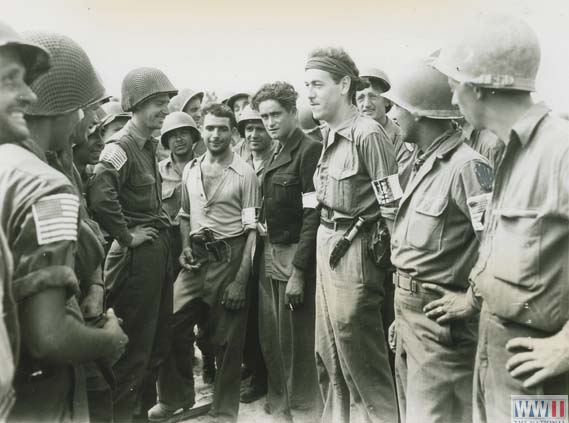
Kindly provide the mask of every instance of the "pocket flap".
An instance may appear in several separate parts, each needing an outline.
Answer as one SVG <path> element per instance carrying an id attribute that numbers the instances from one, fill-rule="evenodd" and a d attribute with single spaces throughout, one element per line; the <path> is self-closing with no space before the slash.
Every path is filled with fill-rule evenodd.
<path id="1" fill-rule="evenodd" d="M 274 175 L 272 179 L 273 184 L 284 186 L 297 185 L 300 183 L 299 177 L 294 174 L 282 174 L 278 175 Z"/>
<path id="2" fill-rule="evenodd" d="M 136 174 L 138 175 L 133 175 L 131 182 L 133 186 L 137 187 L 139 186 L 143 186 L 153 184 L 155 183 L 155 179 L 152 175 L 148 174 Z"/>
<path id="3" fill-rule="evenodd" d="M 448 197 L 432 197 L 430 198 L 425 198 L 415 207 L 415 211 L 422 214 L 434 217 L 438 217 L 443 213 L 446 208 L 448 204 Z"/>
<path id="4" fill-rule="evenodd" d="M 171 184 L 163 182 L 162 187 L 162 199 L 164 200 L 172 197 L 175 191 L 178 184 Z"/>

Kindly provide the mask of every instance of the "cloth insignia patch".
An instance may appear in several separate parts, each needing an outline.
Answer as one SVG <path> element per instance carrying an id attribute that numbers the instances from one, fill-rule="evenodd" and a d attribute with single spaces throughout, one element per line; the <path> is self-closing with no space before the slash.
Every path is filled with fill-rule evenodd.
<path id="1" fill-rule="evenodd" d="M 255 207 L 252 207 L 248 208 L 244 208 L 242 211 L 242 222 L 243 226 L 254 225 L 256 226 L 258 219 L 260 209 Z"/>
<path id="2" fill-rule="evenodd" d="M 127 156 L 125 151 L 117 144 L 107 144 L 100 156 L 100 160 L 111 164 L 118 172 L 127 161 Z"/>
<path id="3" fill-rule="evenodd" d="M 481 187 L 486 190 L 491 190 L 493 182 L 493 172 L 492 168 L 488 165 L 484 163 L 475 163 L 475 173 L 478 181 Z"/>
<path id="4" fill-rule="evenodd" d="M 393 202 L 399 199 L 403 196 L 403 192 L 400 185 L 398 175 L 394 174 L 384 178 L 372 181 L 372 186 L 377 200 L 380 205 L 385 205 Z"/>
<path id="5" fill-rule="evenodd" d="M 315 209 L 318 205 L 318 202 L 315 190 L 314 192 L 304 193 L 302 195 L 302 202 L 303 208 Z"/>
<path id="6" fill-rule="evenodd" d="M 487 193 L 467 198 L 467 203 L 469 210 L 473 228 L 476 231 L 482 231 L 484 228 L 484 218 L 486 210 L 491 198 L 492 193 Z"/>
<path id="7" fill-rule="evenodd" d="M 79 206 L 79 200 L 77 196 L 73 194 L 57 194 L 44 197 L 32 205 L 32 212 L 36 228 L 38 245 L 43 245 L 64 240 L 77 241 Z"/>

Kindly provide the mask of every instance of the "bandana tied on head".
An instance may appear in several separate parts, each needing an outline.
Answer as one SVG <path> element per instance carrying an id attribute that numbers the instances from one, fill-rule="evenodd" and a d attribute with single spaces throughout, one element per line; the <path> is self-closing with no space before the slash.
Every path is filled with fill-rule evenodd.
<path id="1" fill-rule="evenodd" d="M 370 84 L 358 77 L 348 65 L 337 59 L 329 57 L 312 57 L 307 62 L 305 66 L 305 70 L 312 69 L 316 69 L 328 72 L 341 78 L 347 76 L 349 76 L 357 91 L 363 90 L 369 86 Z"/>

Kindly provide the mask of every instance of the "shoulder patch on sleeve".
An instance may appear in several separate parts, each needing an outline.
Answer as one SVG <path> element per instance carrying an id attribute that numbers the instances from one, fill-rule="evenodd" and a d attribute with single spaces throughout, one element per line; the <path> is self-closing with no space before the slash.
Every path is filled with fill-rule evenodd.
<path id="1" fill-rule="evenodd" d="M 100 160 L 108 163 L 112 165 L 117 171 L 121 169 L 123 165 L 127 162 L 127 155 L 123 148 L 116 144 L 112 143 L 106 145 L 100 156 Z"/>
<path id="2" fill-rule="evenodd" d="M 486 210 L 491 199 L 492 193 L 487 193 L 467 198 L 467 203 L 470 214 L 472 224 L 474 231 L 482 231 L 484 227 L 484 219 Z"/>
<path id="3" fill-rule="evenodd" d="M 62 193 L 46 196 L 42 198 L 32 205 L 32 212 L 36 228 L 38 246 L 64 240 L 77 241 L 79 208 L 79 198 L 73 194 Z"/>
<path id="4" fill-rule="evenodd" d="M 488 164 L 480 162 L 475 163 L 475 172 L 477 179 L 479 183 L 482 188 L 488 191 L 492 189 L 493 181 L 493 170 Z"/>

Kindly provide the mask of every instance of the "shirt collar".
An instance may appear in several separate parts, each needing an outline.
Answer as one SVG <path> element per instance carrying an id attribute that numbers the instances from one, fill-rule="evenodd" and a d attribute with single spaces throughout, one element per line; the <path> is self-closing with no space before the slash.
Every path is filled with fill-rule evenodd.
<path id="1" fill-rule="evenodd" d="M 233 157 L 232 161 L 227 168 L 234 170 L 233 171 L 241 176 L 244 174 L 244 167 L 245 165 L 249 166 L 236 152 L 232 151 Z M 195 159 L 195 163 L 199 168 L 201 173 L 201 165 L 207 153 Z"/>
<path id="2" fill-rule="evenodd" d="M 358 111 L 356 107 L 352 106 L 350 112 L 345 120 L 338 126 L 334 132 L 340 135 L 348 140 L 353 142 L 353 138 L 351 130 L 353 126 L 353 122 L 360 116 Z M 330 127 L 331 133 L 332 131 Z"/>
<path id="3" fill-rule="evenodd" d="M 474 127 L 469 123 L 467 122 L 466 121 L 462 127 L 462 134 L 464 139 L 469 140 L 470 140 L 474 131 Z"/>
<path id="4" fill-rule="evenodd" d="M 438 159 L 443 159 L 448 153 L 456 148 L 463 140 L 459 137 L 454 137 L 452 136 L 458 132 L 454 128 L 446 131 L 437 138 L 433 142 L 426 150 L 424 153 L 417 153 L 424 161 L 433 154 L 437 154 L 436 155 Z"/>
<path id="5" fill-rule="evenodd" d="M 147 138 L 140 128 L 136 126 L 132 119 L 127 122 L 126 127 L 129 134 L 135 141 L 140 150 L 143 149 L 147 141 L 152 141 L 155 139 L 151 136 Z"/>
<path id="6" fill-rule="evenodd" d="M 532 106 L 513 126 L 510 132 L 510 140 L 517 138 L 523 147 L 529 143 L 536 128 L 543 118 L 550 112 L 550 108 L 545 103 L 541 102 Z"/>

